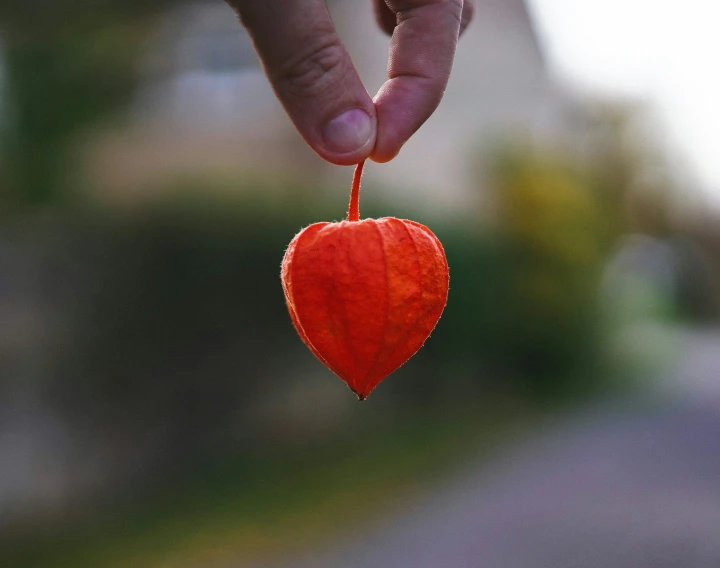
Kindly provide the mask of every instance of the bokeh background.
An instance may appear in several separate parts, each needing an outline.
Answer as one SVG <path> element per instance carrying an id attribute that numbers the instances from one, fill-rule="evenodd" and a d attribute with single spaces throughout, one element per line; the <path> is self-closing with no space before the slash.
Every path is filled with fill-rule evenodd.
<path id="1" fill-rule="evenodd" d="M 391 164 L 367 164 L 361 202 L 362 215 L 408 217 L 430 226 L 445 245 L 451 271 L 450 303 L 427 345 L 361 404 L 300 342 L 286 312 L 278 271 L 286 245 L 301 227 L 319 221 L 343 218 L 353 169 L 328 165 L 305 147 L 266 83 L 251 44 L 231 10 L 221 0 L 102 0 L 94 2 L 3 0 L 0 4 L 0 566 L 11 568 L 322 566 L 473 566 L 522 568 L 576 566 L 719 566 L 720 509 L 720 235 L 715 187 L 693 169 L 702 149 L 673 134 L 672 115 L 648 93 L 586 83 L 567 70 L 560 31 L 573 25 L 574 37 L 593 37 L 593 18 L 553 25 L 551 0 L 476 0 L 476 19 L 461 41 L 454 72 L 443 104 Z M 328 1 L 337 28 L 371 93 L 384 82 L 388 39 L 375 27 L 366 1 Z M 610 48 L 602 64 L 622 69 L 627 60 Z M 647 46 L 640 24 L 625 45 Z M 698 82 L 677 96 L 700 96 Z"/>

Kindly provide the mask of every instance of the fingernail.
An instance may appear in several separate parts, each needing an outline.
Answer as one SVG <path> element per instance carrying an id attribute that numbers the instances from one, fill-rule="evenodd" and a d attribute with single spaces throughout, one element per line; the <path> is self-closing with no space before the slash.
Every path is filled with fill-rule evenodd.
<path id="1" fill-rule="evenodd" d="M 357 150 L 365 145 L 370 139 L 372 135 L 373 127 L 372 121 L 369 115 L 361 109 L 354 109 L 345 112 L 326 124 L 323 130 L 323 139 L 328 150 L 339 154 L 343 154 Z"/>

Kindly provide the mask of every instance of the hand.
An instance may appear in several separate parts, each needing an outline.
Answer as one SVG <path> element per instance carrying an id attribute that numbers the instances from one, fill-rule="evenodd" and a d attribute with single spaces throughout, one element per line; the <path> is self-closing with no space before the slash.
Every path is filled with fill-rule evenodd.
<path id="1" fill-rule="evenodd" d="M 372 100 L 368 94 L 334 28 L 324 0 L 228 0 L 251 35 L 267 75 L 278 97 L 303 138 L 322 158 L 339 165 L 352 165 L 368 158 L 384 163 L 395 157 L 403 145 L 437 108 L 447 84 L 459 35 L 471 18 L 472 10 L 471 0 L 373 0 L 378 25 L 392 35 L 388 67 L 389 79 Z"/>

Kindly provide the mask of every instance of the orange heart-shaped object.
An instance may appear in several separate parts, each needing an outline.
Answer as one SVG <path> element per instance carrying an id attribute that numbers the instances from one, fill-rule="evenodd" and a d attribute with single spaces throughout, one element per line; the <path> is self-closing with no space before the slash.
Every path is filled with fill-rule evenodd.
<path id="1" fill-rule="evenodd" d="M 427 227 L 413 221 L 390 218 L 356 220 L 351 202 L 350 220 L 336 223 L 316 223 L 302 230 L 290 243 L 282 264 L 282 282 L 291 319 L 303 341 L 322 362 L 343 380 L 362 400 L 386 377 L 404 363 L 420 349 L 440 318 L 447 299 L 449 280 L 449 270 L 441 243 Z M 355 213 L 361 167 L 358 168 L 353 186 Z"/>

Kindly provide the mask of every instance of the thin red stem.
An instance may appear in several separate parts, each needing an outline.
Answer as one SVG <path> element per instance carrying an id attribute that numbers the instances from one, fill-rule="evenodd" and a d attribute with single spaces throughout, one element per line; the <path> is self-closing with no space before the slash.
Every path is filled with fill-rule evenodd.
<path id="1" fill-rule="evenodd" d="M 357 165 L 355 170 L 352 183 L 350 200 L 348 212 L 348 221 L 354 222 L 359 220 L 359 198 L 360 182 L 364 164 L 364 160 Z"/>

